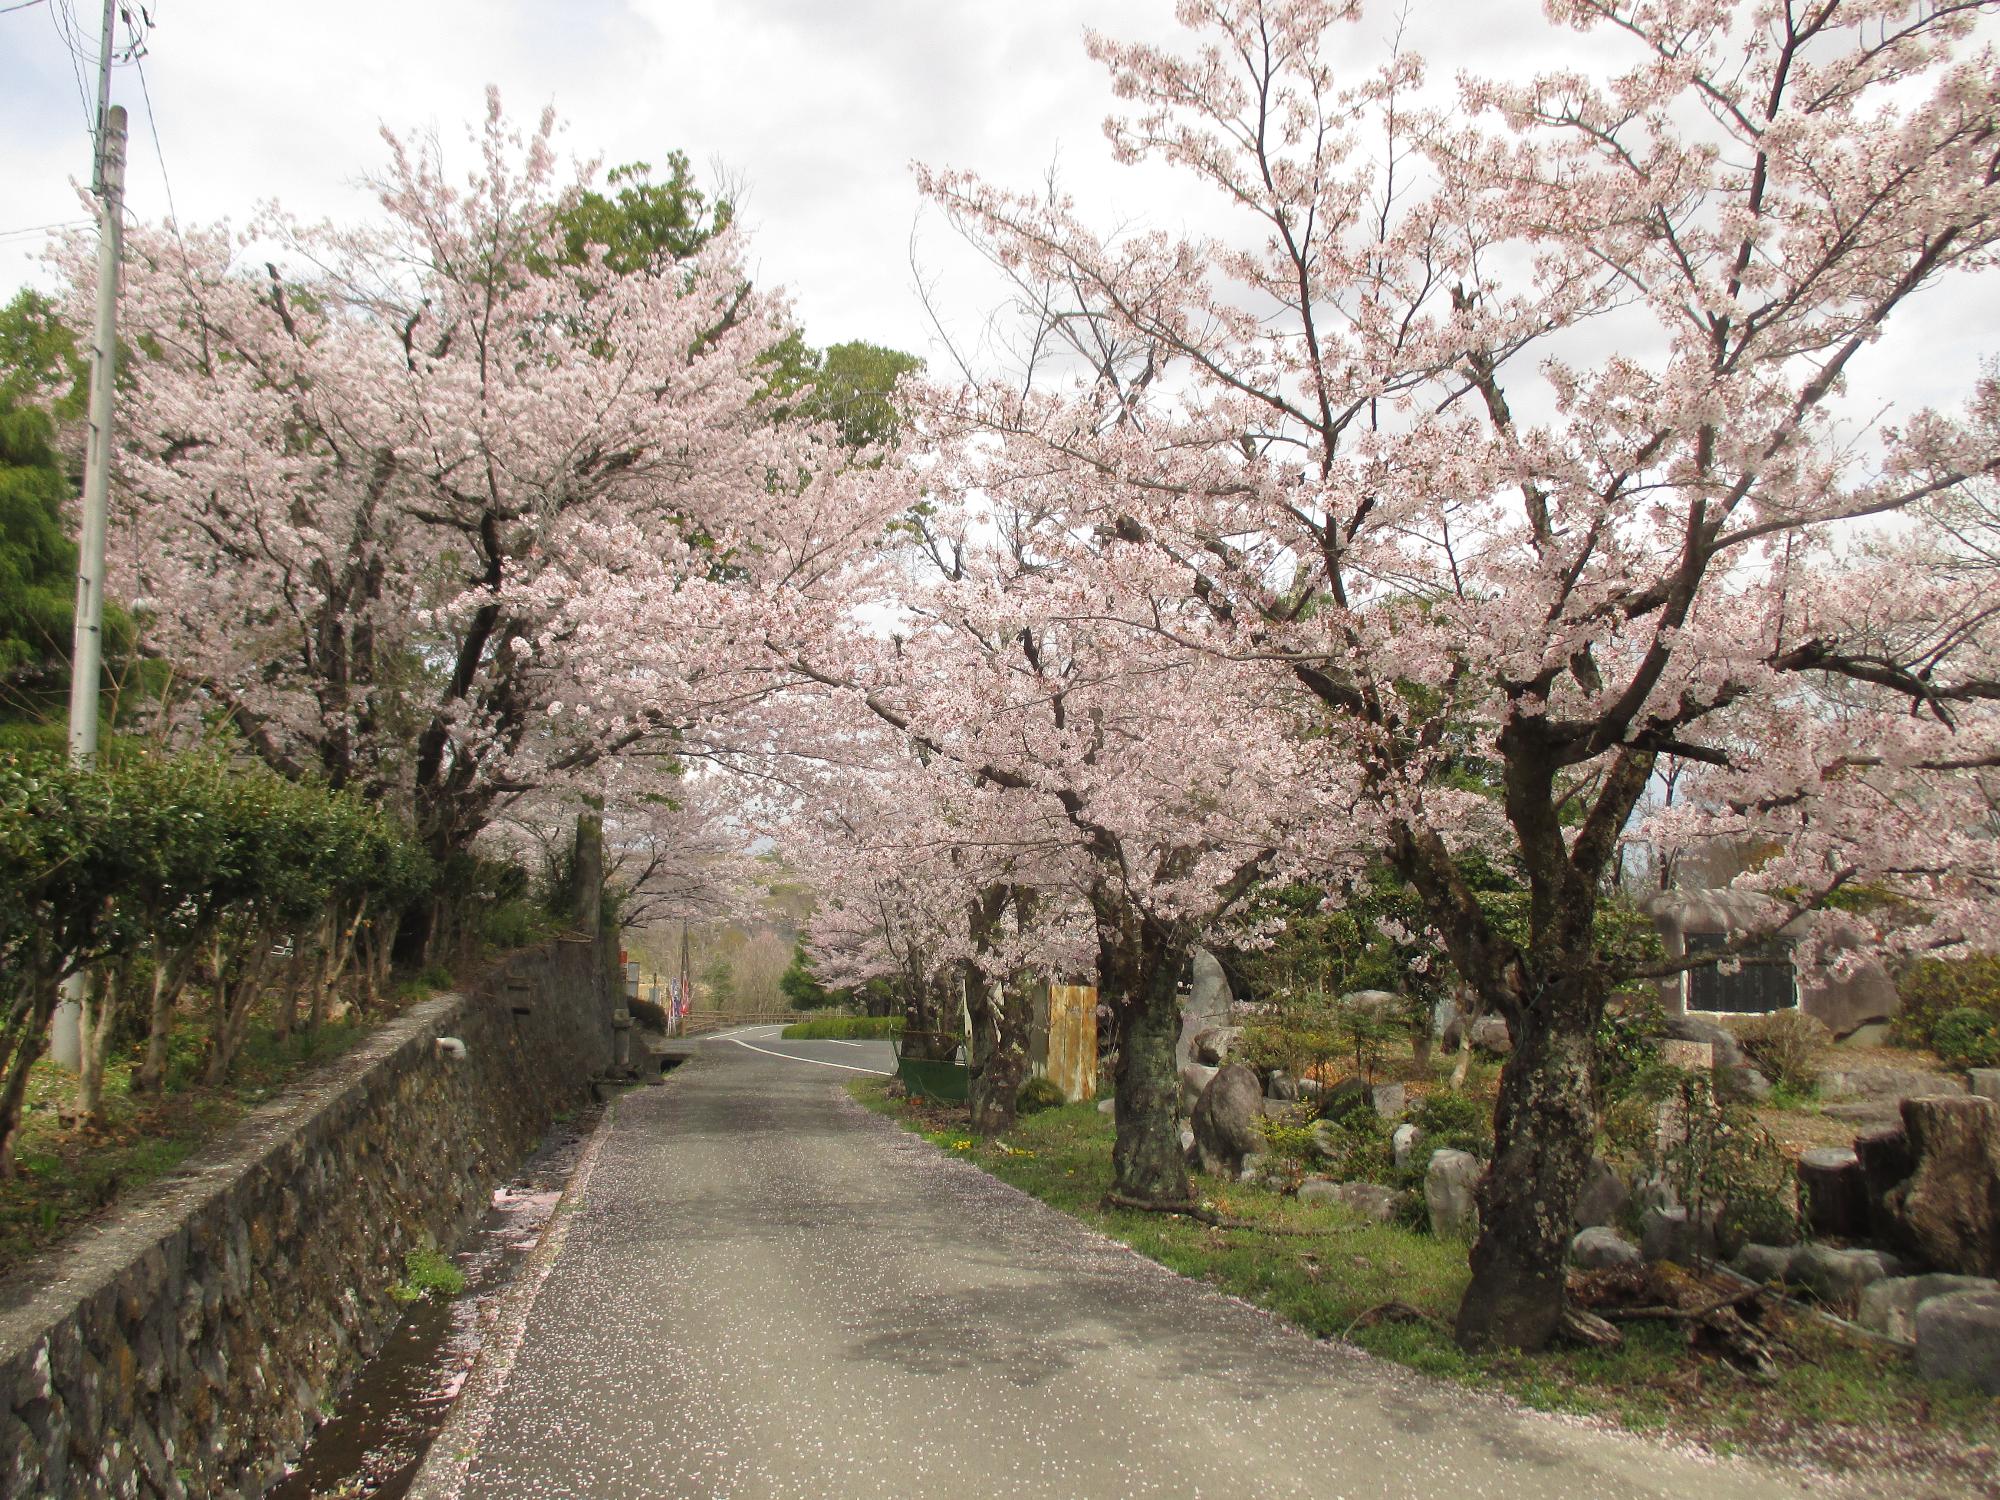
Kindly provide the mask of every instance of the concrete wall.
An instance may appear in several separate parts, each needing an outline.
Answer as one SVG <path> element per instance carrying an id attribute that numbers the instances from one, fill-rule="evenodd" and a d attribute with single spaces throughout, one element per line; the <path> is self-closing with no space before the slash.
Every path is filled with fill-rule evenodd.
<path id="1" fill-rule="evenodd" d="M 491 1190 L 534 1146 L 557 1114 L 579 1103 L 610 1060 L 612 1033 L 597 942 L 560 941 L 514 957 L 470 995 L 441 997 L 411 1008 L 329 1067 L 307 1093 L 264 1107 L 146 1194 L 147 1200 L 62 1249 L 0 1302 L 0 1492 L 8 1496 L 204 1497 L 258 1493 L 319 1420 L 321 1409 L 387 1333 L 400 1309 L 389 1295 L 408 1251 L 431 1241 L 446 1247 L 488 1205 Z M 468 1055 L 455 1061 L 435 1044 L 440 1035 L 461 1038 Z"/>

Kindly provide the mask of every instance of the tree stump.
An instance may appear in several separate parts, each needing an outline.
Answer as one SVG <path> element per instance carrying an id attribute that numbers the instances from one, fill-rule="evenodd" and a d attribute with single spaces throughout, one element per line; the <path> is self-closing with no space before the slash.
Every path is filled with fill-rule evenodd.
<path id="1" fill-rule="evenodd" d="M 1799 1185 L 1805 1200 L 1810 1228 L 1815 1236 L 1848 1239 L 1865 1237 L 1869 1229 L 1869 1206 L 1865 1176 L 1857 1153 L 1853 1149 L 1833 1147 L 1808 1150 L 1799 1161 L 1797 1172 Z"/>
<path id="2" fill-rule="evenodd" d="M 1912 1175 L 1885 1194 L 1883 1206 L 1899 1242 L 1933 1266 L 1961 1274 L 1987 1276 L 2000 1275 L 2000 1102 L 1971 1096 L 1906 1099 L 1902 1105 L 1904 1133 L 1913 1163 Z"/>

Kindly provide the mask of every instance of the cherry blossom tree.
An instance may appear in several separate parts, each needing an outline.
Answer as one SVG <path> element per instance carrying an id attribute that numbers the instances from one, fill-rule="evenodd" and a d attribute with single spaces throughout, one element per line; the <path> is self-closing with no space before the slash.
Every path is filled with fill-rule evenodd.
<path id="1" fill-rule="evenodd" d="M 895 728 L 932 775 L 956 779 L 927 835 L 965 871 L 947 887 L 968 909 L 964 931 L 974 953 L 995 936 L 1024 887 L 1085 914 L 1098 986 L 1117 1056 L 1114 1194 L 1141 1207 L 1184 1207 L 1191 1197 L 1176 1126 L 1178 993 L 1196 942 L 1231 923 L 1259 875 L 1294 864 L 1307 850 L 1294 822 L 1318 797 L 1299 782 L 1298 692 L 1242 664 L 1183 645 L 1167 630 L 1141 638 L 1124 619 L 1148 601 L 1133 588 L 1139 551 L 1074 507 L 1077 487 L 1039 462 L 1019 469 L 964 427 L 952 392 L 912 393 L 928 504 L 910 521 L 912 567 L 887 581 L 897 630 L 853 628 L 800 657 L 800 671 L 829 688 L 836 706 Z M 1015 1012 L 997 1050 L 1003 1057 L 1025 1046 L 1025 1015 Z M 1011 1088 L 983 1118 L 998 1129 L 1011 1119 Z M 967 972 L 974 1008 L 991 999 L 977 966 Z M 1198 608 L 1184 600 L 1177 612 L 1192 627 Z"/>
<path id="2" fill-rule="evenodd" d="M 1465 1345 L 1541 1346 L 1565 1320 L 1563 1259 L 1597 1121 L 1592 1038 L 1613 981 L 1594 936 L 1615 857 L 1665 756 L 1700 772 L 1654 833 L 1667 842 L 1728 832 L 1781 850 L 1742 880 L 1772 894 L 1778 918 L 1862 887 L 1927 921 L 1884 924 L 1880 939 L 1944 946 L 1995 942 L 1996 643 L 1989 604 L 1949 569 L 1870 561 L 1861 541 L 1879 518 L 1954 495 L 1996 466 L 1989 389 L 1960 411 L 1858 412 L 1845 396 L 1913 296 L 1989 270 L 2000 222 L 2000 67 L 1973 34 L 1979 6 L 1947 0 L 1549 0 L 1548 25 L 1585 63 L 1529 79 L 1437 83 L 1396 43 L 1372 70 L 1352 64 L 1359 5 L 1328 0 L 1182 0 L 1187 52 L 1089 38 L 1129 113 L 1106 122 L 1119 159 L 1167 164 L 1214 197 L 1217 234 L 1100 233 L 1066 197 L 1006 192 L 960 172 L 924 171 L 925 190 L 1002 267 L 1067 299 L 1052 312 L 1096 356 L 1028 387 L 967 383 L 957 413 L 1124 547 L 1124 587 L 1077 599 L 1073 613 L 1123 620 L 1139 655 L 1169 643 L 1210 652 L 1310 695 L 1324 844 L 1382 851 L 1419 894 L 1458 971 L 1513 1031 L 1458 1334 Z M 1460 873 L 1472 853 L 1507 859 L 1529 889 L 1525 937 L 1498 931 Z"/>
<path id="3" fill-rule="evenodd" d="M 615 258 L 577 236 L 589 171 L 560 172 L 550 115 L 524 136 L 490 95 L 474 171 L 454 181 L 435 142 L 390 137 L 378 222 L 351 227 L 296 222 L 272 206 L 239 238 L 228 230 L 132 233 L 125 320 L 138 357 L 123 399 L 113 558 L 117 588 L 145 604 L 149 648 L 178 664 L 199 708 L 224 714 L 256 752 L 287 774 L 314 774 L 406 810 L 441 863 L 457 857 L 516 797 L 555 789 L 615 800 L 614 775 L 641 786 L 656 758 L 700 754 L 703 731 L 772 687 L 764 641 L 775 598 L 820 588 L 898 507 L 888 482 L 841 445 L 833 425 L 773 419 L 763 360 L 795 333 L 782 297 L 750 286 L 738 233 L 696 235 L 687 253 Z M 85 265 L 73 257 L 75 297 L 91 296 Z"/>

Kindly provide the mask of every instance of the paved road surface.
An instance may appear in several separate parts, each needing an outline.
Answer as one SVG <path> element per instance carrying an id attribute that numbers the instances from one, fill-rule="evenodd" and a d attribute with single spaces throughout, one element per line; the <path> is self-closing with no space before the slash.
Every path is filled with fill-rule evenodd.
<path id="1" fill-rule="evenodd" d="M 447 1429 L 467 1495 L 484 1500 L 626 1500 L 726 1496 L 743 1500 L 971 1497 L 1532 1497 L 1536 1500 L 1789 1500 L 1809 1490 L 1767 1469 L 1705 1463 L 1640 1441 L 1526 1413 L 1305 1337 L 1247 1306 L 1163 1270 L 856 1107 L 841 1091 L 847 1071 L 887 1068 L 884 1045 L 782 1044 L 762 1030 L 711 1043 L 667 1084 L 623 1097 L 481 1430 Z"/>

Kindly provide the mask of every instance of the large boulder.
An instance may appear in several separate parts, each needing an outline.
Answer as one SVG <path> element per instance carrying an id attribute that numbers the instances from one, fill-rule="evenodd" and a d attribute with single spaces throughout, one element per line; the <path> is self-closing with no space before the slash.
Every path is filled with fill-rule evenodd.
<path id="1" fill-rule="evenodd" d="M 1407 1112 L 1408 1106 L 1407 1086 L 1399 1082 L 1376 1084 L 1370 1091 L 1370 1098 L 1375 1112 L 1384 1119 L 1398 1119 Z"/>
<path id="2" fill-rule="evenodd" d="M 1217 1067 L 1203 1065 L 1197 1062 L 1190 1062 L 1180 1070 L 1182 1110 L 1191 1112 L 1203 1093 L 1221 1070 Z"/>
<path id="3" fill-rule="evenodd" d="M 1968 1093 L 1966 1083 L 1959 1078 L 1916 1068 L 1869 1063 L 1824 1071 L 1820 1080 L 1820 1092 L 1826 1099 L 1857 1100 L 1893 1110 L 1903 1099 Z"/>
<path id="4" fill-rule="evenodd" d="M 1233 999 L 1226 976 L 1214 954 L 1206 948 L 1198 947 L 1194 950 L 1190 998 L 1182 1009 L 1182 1023 L 1176 1049 L 1176 1067 L 1185 1067 L 1193 1058 L 1195 1040 L 1209 1030 L 1229 1024 L 1232 1015 Z"/>
<path id="5" fill-rule="evenodd" d="M 1741 1274 L 1755 1281 L 1766 1283 L 1789 1281 L 1793 1264 L 1800 1252 L 1800 1247 L 1749 1243 L 1741 1247 L 1731 1261 L 1732 1266 Z"/>
<path id="6" fill-rule="evenodd" d="M 1266 1144 L 1259 1124 L 1263 1113 L 1262 1091 L 1255 1071 L 1240 1064 L 1231 1064 L 1219 1070 L 1200 1095 L 1194 1107 L 1190 1123 L 1194 1133 L 1196 1155 L 1204 1172 L 1233 1179 L 1242 1173 L 1246 1160 L 1263 1152 Z"/>
<path id="7" fill-rule="evenodd" d="M 1988 1395 L 2000 1395 L 2000 1292 L 1965 1291 L 1938 1297 L 1922 1304 L 1915 1315 L 1916 1362 L 1919 1373 L 1927 1379 L 1953 1379 L 1969 1382 Z"/>
<path id="8" fill-rule="evenodd" d="M 1641 1264 L 1644 1258 L 1641 1251 L 1609 1227 L 1586 1227 L 1573 1237 L 1568 1251 L 1570 1262 L 1585 1270 L 1619 1269 Z"/>
<path id="9" fill-rule="evenodd" d="M 1211 1067 L 1219 1067 L 1229 1061 L 1234 1050 L 1241 1044 L 1242 1028 L 1234 1026 L 1211 1026 L 1194 1037 L 1192 1045 L 1192 1061 Z"/>
<path id="10" fill-rule="evenodd" d="M 1857 1153 L 1851 1148 L 1827 1147 L 1807 1150 L 1798 1162 L 1797 1177 L 1812 1235 L 1847 1239 L 1864 1238 L 1868 1234 L 1869 1220 L 1866 1182 Z"/>
<path id="11" fill-rule="evenodd" d="M 1391 1135 L 1392 1159 L 1397 1170 L 1405 1170 L 1413 1164 L 1424 1133 L 1420 1126 L 1407 1122 L 1396 1126 Z"/>
<path id="12" fill-rule="evenodd" d="M 1309 1203 L 1337 1203 L 1363 1218 L 1382 1223 L 1392 1222 L 1397 1215 L 1402 1195 L 1381 1184 L 1358 1182 L 1336 1182 L 1326 1178 L 1308 1178 L 1299 1186 L 1298 1195 L 1301 1201 Z"/>
<path id="13" fill-rule="evenodd" d="M 1650 1262 L 1666 1261 L 1681 1265 L 1691 1265 L 1713 1257 L 1715 1247 L 1712 1228 L 1680 1207 L 1648 1208 L 1641 1217 L 1641 1248 L 1644 1259 Z"/>
<path id="14" fill-rule="evenodd" d="M 1266 1077 L 1264 1091 L 1268 1099 L 1285 1102 L 1296 1102 L 1299 1098 L 1299 1089 L 1297 1080 L 1283 1069 L 1272 1069 Z"/>
<path id="15" fill-rule="evenodd" d="M 1716 1093 L 1722 1097 L 1761 1100 L 1771 1093 L 1769 1081 L 1751 1064 L 1734 1035 L 1722 1026 L 1683 1014 L 1666 1017 L 1665 1037 L 1673 1041 L 1706 1045 L 1710 1048 L 1711 1068 Z"/>
<path id="16" fill-rule="evenodd" d="M 1471 1022 L 1468 1033 L 1471 1047 L 1475 1050 L 1494 1056 L 1504 1056 L 1512 1052 L 1513 1046 L 1511 1035 L 1506 1020 L 1499 1015 L 1485 1015 Z"/>
<path id="17" fill-rule="evenodd" d="M 1910 1177 L 1886 1193 L 1883 1205 L 1895 1242 L 1938 1269 L 1969 1275 L 2000 1276 L 2000 1103 L 1976 1096 L 1909 1098 L 1902 1103 L 1904 1130 L 1914 1167 Z"/>
<path id="18" fill-rule="evenodd" d="M 1434 1152 L 1426 1171 L 1424 1186 L 1426 1205 L 1433 1234 L 1442 1239 L 1470 1239 L 1478 1232 L 1479 1218 L 1474 1191 L 1485 1170 L 1484 1164 L 1476 1157 L 1464 1151 L 1447 1149 Z"/>
<path id="19" fill-rule="evenodd" d="M 1855 1321 L 1864 1327 L 1887 1336 L 1908 1341 L 1915 1340 L 1915 1314 L 1923 1304 L 1937 1297 L 1965 1291 L 2000 1292 L 2000 1280 L 1933 1273 L 1924 1275 L 1888 1278 L 1875 1282 L 1862 1290 Z"/>
<path id="20" fill-rule="evenodd" d="M 1802 1247 L 1793 1258 L 1787 1279 L 1813 1293 L 1819 1300 L 1845 1311 L 1855 1310 L 1866 1288 L 1877 1282 L 1901 1275 L 1906 1268 L 1896 1257 L 1874 1250 L 1843 1249 L 1815 1243 Z"/>

